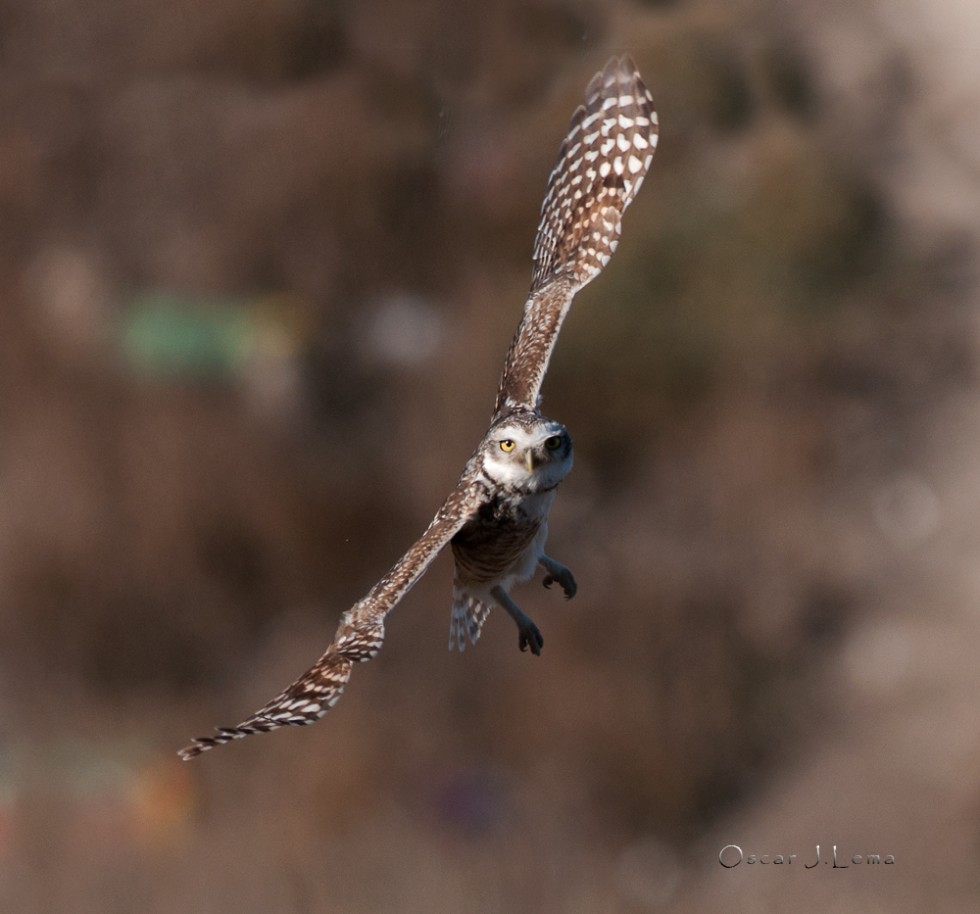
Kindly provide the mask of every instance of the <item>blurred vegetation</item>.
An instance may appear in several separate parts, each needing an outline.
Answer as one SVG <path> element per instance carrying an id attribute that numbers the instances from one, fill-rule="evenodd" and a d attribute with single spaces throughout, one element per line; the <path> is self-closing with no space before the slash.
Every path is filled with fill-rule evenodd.
<path id="1" fill-rule="evenodd" d="M 881 36 L 874 99 L 894 112 L 872 136 L 854 127 L 865 110 L 840 95 L 794 3 L 372 2 L 126 3 L 5 0 L 0 5 L 0 778 L 0 906 L 9 911 L 652 910 L 677 854 L 834 723 L 825 665 L 878 586 L 903 562 L 874 520 L 874 493 L 917 457 L 924 417 L 975 369 L 962 302 L 973 248 L 962 235 L 915 228 L 888 179 L 907 152 L 900 114 L 913 89 Z M 567 607 L 531 584 L 517 595 L 549 640 L 540 663 L 517 654 L 509 621 L 492 618 L 477 651 L 445 657 L 451 566 L 441 559 L 393 617 L 383 655 L 356 675 L 339 709 L 314 730 L 277 734 L 182 767 L 172 753 L 193 734 L 237 721 L 307 666 L 331 637 L 338 614 L 367 589 L 423 528 L 485 427 L 503 354 L 520 314 L 541 193 L 567 120 L 592 73 L 620 48 L 630 50 L 659 103 L 662 145 L 609 271 L 577 299 L 545 386 L 545 410 L 570 426 L 578 457 L 553 514 L 550 550 L 577 571 L 581 594 Z M 665 861 L 653 899 L 629 867 L 649 858 Z"/>

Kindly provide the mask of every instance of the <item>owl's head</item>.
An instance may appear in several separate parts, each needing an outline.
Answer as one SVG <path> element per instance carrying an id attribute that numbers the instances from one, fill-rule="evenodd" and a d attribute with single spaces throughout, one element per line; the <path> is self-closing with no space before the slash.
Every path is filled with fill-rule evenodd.
<path id="1" fill-rule="evenodd" d="M 516 414 L 498 421 L 488 432 L 482 445 L 484 470 L 491 480 L 499 485 L 530 493 L 546 491 L 558 485 L 571 469 L 573 460 L 571 439 L 565 427 L 556 421 L 531 414 Z"/>

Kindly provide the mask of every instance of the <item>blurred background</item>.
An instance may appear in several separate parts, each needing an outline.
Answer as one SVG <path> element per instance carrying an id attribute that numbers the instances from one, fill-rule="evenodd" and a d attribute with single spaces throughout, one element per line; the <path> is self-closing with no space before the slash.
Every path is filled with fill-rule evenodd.
<path id="1" fill-rule="evenodd" d="M 975 911 L 980 901 L 980 572 L 977 276 L 980 71 L 975 40 L 980 14 L 970 2 L 745 0 L 247 1 L 0 0 L 0 909 L 12 912 L 432 912 Z M 452 561 L 443 555 L 391 618 L 383 654 L 357 670 L 341 704 L 317 727 L 251 739 L 185 764 L 174 753 L 193 736 L 244 718 L 309 666 L 330 640 L 339 617 L 423 530 L 486 427 L 506 346 L 521 314 L 541 196 L 571 112 L 595 70 L 623 50 L 633 54 L 661 112 L 661 145 L 609 271 L 577 298 L 544 388 L 546 410 L 571 428 L 577 463 L 553 509 L 549 551 L 576 571 L 580 593 L 571 604 L 531 583 L 515 594 L 548 641 L 540 660 L 517 652 L 511 620 L 493 615 L 476 650 L 447 653 Z M 795 865 L 719 865 L 719 850 L 732 843 L 748 854 L 798 854 Z M 827 858 L 894 854 L 896 864 L 805 867 L 820 843 Z"/>

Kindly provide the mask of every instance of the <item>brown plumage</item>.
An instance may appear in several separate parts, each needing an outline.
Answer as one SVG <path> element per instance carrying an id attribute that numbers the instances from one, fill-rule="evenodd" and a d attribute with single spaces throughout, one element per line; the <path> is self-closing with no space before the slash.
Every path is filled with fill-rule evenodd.
<path id="1" fill-rule="evenodd" d="M 543 567 L 545 587 L 557 581 L 570 598 L 577 588 L 570 571 L 544 553 L 548 512 L 557 487 L 572 466 L 572 442 L 563 426 L 538 412 L 539 391 L 560 327 L 576 292 L 601 272 L 618 244 L 622 215 L 634 197 L 650 165 L 657 138 L 657 118 L 650 95 L 629 57 L 614 58 L 589 84 L 584 105 L 576 110 L 549 181 L 534 248 L 532 284 L 522 320 L 507 355 L 490 428 L 465 466 L 460 479 L 421 537 L 370 591 L 343 615 L 332 643 L 314 666 L 257 712 L 234 727 L 219 728 L 213 736 L 198 737 L 179 753 L 186 761 L 211 748 L 259 732 L 314 723 L 338 701 L 355 664 L 375 657 L 383 644 L 385 618 L 447 543 L 451 542 L 456 564 L 449 647 L 475 643 L 492 605 L 501 606 L 517 623 L 520 649 L 540 653 L 543 641 L 537 627 L 510 598 L 509 588 Z"/>
<path id="2" fill-rule="evenodd" d="M 494 415 L 509 409 L 536 409 L 542 383 L 559 330 L 575 294 L 603 270 L 619 243 L 622 214 L 635 197 L 650 166 L 658 137 L 658 120 L 652 99 L 630 57 L 614 58 L 589 82 L 585 103 L 574 112 L 555 167 L 550 175 L 532 257 L 533 265 L 531 289 L 522 320 L 506 358 Z"/>

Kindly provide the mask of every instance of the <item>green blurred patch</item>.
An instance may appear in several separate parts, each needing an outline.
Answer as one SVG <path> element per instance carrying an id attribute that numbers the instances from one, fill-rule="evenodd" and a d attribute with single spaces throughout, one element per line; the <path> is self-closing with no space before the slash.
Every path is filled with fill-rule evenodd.
<path id="1" fill-rule="evenodd" d="M 304 336 L 301 303 L 291 296 L 277 295 L 255 298 L 196 298 L 165 290 L 149 290 L 136 296 L 123 312 L 118 332 L 118 344 L 124 361 L 135 374 L 161 379 L 236 383 L 255 359 L 288 358 L 298 349 Z"/>

